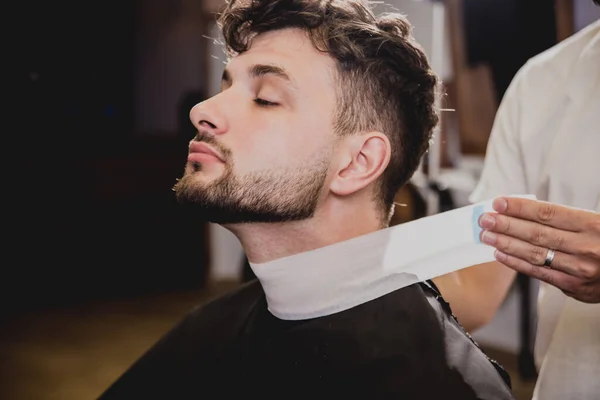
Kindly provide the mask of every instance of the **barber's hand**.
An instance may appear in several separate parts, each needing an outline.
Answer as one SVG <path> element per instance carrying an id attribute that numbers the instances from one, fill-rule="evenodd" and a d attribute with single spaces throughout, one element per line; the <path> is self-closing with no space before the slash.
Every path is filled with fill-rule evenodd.
<path id="1" fill-rule="evenodd" d="M 496 248 L 495 256 L 498 261 L 516 271 L 541 280 L 559 288 L 567 295 L 585 303 L 600 303 L 600 213 L 563 206 L 545 202 L 514 197 L 502 197 L 494 200 L 493 207 L 497 213 L 485 213 L 480 217 L 479 224 L 483 229 L 480 237 L 483 242 Z M 550 249 L 554 250 L 554 257 L 549 264 L 551 254 Z"/>

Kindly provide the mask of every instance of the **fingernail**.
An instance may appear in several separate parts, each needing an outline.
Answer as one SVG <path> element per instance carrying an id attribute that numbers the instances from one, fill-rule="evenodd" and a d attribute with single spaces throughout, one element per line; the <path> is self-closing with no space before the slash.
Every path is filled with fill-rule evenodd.
<path id="1" fill-rule="evenodd" d="M 506 254 L 501 252 L 497 250 L 494 253 L 495 259 L 501 262 L 502 262 L 507 260 L 507 256 Z"/>
<path id="2" fill-rule="evenodd" d="M 489 231 L 484 231 L 482 235 L 482 240 L 484 243 L 492 245 L 495 244 L 495 243 L 497 239 L 497 235 Z"/>
<path id="3" fill-rule="evenodd" d="M 502 198 L 498 198 L 494 200 L 492 204 L 494 210 L 498 212 L 503 212 L 505 211 L 507 207 L 507 203 L 506 199 Z"/>
<path id="4" fill-rule="evenodd" d="M 486 229 L 490 229 L 494 227 L 496 220 L 495 218 L 488 214 L 483 214 L 480 218 L 479 224 L 482 228 Z"/>

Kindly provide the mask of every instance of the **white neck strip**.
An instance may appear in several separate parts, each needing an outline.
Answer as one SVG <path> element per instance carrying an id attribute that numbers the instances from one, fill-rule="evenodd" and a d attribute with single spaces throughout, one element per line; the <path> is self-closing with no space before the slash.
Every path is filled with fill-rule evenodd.
<path id="1" fill-rule="evenodd" d="M 269 310 L 276 317 L 286 320 L 299 320 L 319 317 L 346 310 L 412 284 L 426 280 L 474 265 L 494 260 L 492 247 L 482 244 L 479 239 L 480 228 L 477 223 L 479 216 L 484 212 L 492 211 L 491 200 L 483 202 L 416 220 L 324 247 L 260 264 L 250 263 L 265 292 Z M 536 196 L 520 196 L 531 198 Z"/>

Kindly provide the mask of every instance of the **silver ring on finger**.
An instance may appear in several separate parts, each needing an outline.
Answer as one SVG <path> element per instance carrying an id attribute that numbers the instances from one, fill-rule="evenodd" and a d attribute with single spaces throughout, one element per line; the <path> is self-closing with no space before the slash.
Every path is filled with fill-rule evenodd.
<path id="1" fill-rule="evenodd" d="M 548 268 L 552 268 L 551 265 L 554 259 L 555 255 L 555 251 L 552 249 L 548 249 L 548 251 L 544 261 L 543 266 Z"/>

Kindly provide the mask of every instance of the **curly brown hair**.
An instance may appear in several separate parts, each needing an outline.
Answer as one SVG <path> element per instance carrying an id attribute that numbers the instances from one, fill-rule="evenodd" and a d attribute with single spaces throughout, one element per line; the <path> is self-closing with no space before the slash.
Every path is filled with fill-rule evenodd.
<path id="1" fill-rule="evenodd" d="M 396 193 L 413 175 L 429 146 L 433 131 L 439 120 L 435 107 L 438 79 L 429 64 L 426 54 L 411 35 L 412 26 L 403 15 L 395 13 L 385 13 L 377 17 L 364 0 L 228 0 L 219 15 L 217 22 L 223 34 L 227 55 L 232 56 L 247 51 L 254 36 L 265 32 L 288 28 L 300 28 L 307 32 L 315 48 L 328 54 L 337 62 L 337 82 L 338 80 L 335 131 L 341 135 L 377 130 L 386 134 L 391 143 L 391 162 L 380 179 L 379 190 L 375 195 L 376 202 L 384 211 L 386 220 L 390 216 Z"/>

